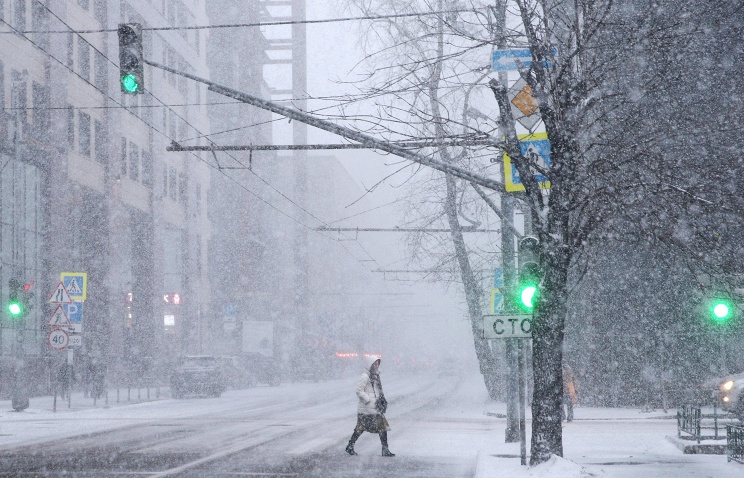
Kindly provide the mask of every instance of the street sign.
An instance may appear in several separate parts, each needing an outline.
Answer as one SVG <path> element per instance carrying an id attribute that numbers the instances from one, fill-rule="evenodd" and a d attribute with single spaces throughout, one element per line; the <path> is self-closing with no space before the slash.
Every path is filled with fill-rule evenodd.
<path id="1" fill-rule="evenodd" d="M 494 283 L 493 287 L 497 289 L 503 289 L 504 287 L 504 273 L 503 268 L 495 268 L 494 271 Z"/>
<path id="2" fill-rule="evenodd" d="M 83 302 L 74 302 L 69 304 L 63 304 L 64 311 L 69 319 L 71 330 L 76 333 L 82 333 L 83 309 Z"/>
<path id="3" fill-rule="evenodd" d="M 65 312 L 63 308 L 63 304 L 59 304 L 56 308 L 49 320 L 47 325 L 57 328 L 71 328 L 72 326 L 68 317 Z"/>
<path id="4" fill-rule="evenodd" d="M 68 333 L 61 329 L 54 329 L 49 333 L 48 338 L 48 343 L 52 349 L 57 350 L 61 350 L 67 347 L 69 342 L 69 337 Z"/>
<path id="5" fill-rule="evenodd" d="M 73 302 L 62 281 L 61 280 L 48 300 L 49 303 L 58 304 L 68 304 Z"/>
<path id="6" fill-rule="evenodd" d="M 538 101 L 534 96 L 531 87 L 521 78 L 509 88 L 508 93 L 513 118 L 531 132 L 541 119 Z"/>
<path id="7" fill-rule="evenodd" d="M 495 288 L 491 290 L 491 299 L 490 303 L 491 307 L 491 314 L 499 314 L 503 312 L 504 306 L 504 296 L 501 289 Z"/>
<path id="8" fill-rule="evenodd" d="M 68 346 L 68 347 L 73 348 L 77 348 L 82 346 L 82 335 L 69 335 Z"/>
<path id="9" fill-rule="evenodd" d="M 83 272 L 62 272 L 60 275 L 60 279 L 64 284 L 65 287 L 73 300 L 80 301 L 86 300 L 87 296 L 87 273 Z"/>
<path id="10" fill-rule="evenodd" d="M 484 321 L 484 338 L 489 339 L 518 338 L 532 338 L 532 314 L 518 314 L 516 315 L 486 315 L 483 317 Z"/>
<path id="11" fill-rule="evenodd" d="M 551 164 L 550 157 L 550 143 L 546 133 L 536 133 L 534 134 L 519 135 L 520 145 L 520 150 L 525 157 L 531 157 L 537 164 L 543 168 L 549 169 Z M 511 159 L 505 151 L 504 154 L 504 170 L 506 191 L 513 192 L 525 190 L 517 169 L 511 165 Z M 541 189 L 550 189 L 550 181 L 545 175 L 537 173 L 533 175 L 538 182 Z"/>
<path id="12" fill-rule="evenodd" d="M 531 66 L 532 60 L 532 55 L 530 49 L 514 49 L 510 50 L 494 50 L 492 53 L 492 71 L 501 71 L 518 70 L 520 66 L 524 68 Z"/>
<path id="13" fill-rule="evenodd" d="M 521 68 L 529 68 L 532 63 L 532 54 L 530 49 L 512 49 L 510 50 L 494 50 L 492 53 L 492 71 L 503 71 L 518 70 Z M 557 55 L 557 48 L 552 48 L 553 57 Z"/>

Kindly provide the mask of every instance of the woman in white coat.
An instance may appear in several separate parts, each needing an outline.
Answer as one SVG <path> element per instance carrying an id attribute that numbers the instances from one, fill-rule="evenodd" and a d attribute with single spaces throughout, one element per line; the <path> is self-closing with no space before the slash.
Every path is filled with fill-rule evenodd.
<path id="1" fill-rule="evenodd" d="M 387 432 L 390 428 L 387 421 L 383 415 L 387 407 L 387 402 L 383 393 L 379 373 L 380 358 L 375 357 L 364 357 L 367 368 L 361 376 L 356 391 L 358 399 L 357 418 L 357 423 L 345 451 L 351 455 L 357 455 L 354 449 L 355 442 L 364 431 L 379 434 L 382 447 L 382 456 L 389 457 L 396 456 L 388 449 Z"/>

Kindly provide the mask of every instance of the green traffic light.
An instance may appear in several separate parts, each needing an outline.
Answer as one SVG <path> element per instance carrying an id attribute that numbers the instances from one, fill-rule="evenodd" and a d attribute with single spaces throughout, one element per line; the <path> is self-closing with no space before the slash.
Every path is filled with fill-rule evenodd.
<path id="1" fill-rule="evenodd" d="M 139 84 L 136 77 L 131 74 L 127 74 L 121 78 L 121 82 L 123 87 L 125 91 L 132 93 L 136 93 L 139 89 Z"/>
<path id="2" fill-rule="evenodd" d="M 731 312 L 729 305 L 723 302 L 718 302 L 714 304 L 712 311 L 715 318 L 720 321 L 727 319 L 730 316 Z"/>
<path id="3" fill-rule="evenodd" d="M 17 302 L 10 302 L 8 306 L 8 310 L 10 314 L 14 317 L 18 316 L 22 313 L 22 309 L 21 305 Z"/>
<path id="4" fill-rule="evenodd" d="M 536 295 L 537 289 L 535 286 L 529 285 L 523 288 L 521 292 L 520 297 L 522 304 L 526 307 L 530 309 L 534 308 L 533 299 Z"/>

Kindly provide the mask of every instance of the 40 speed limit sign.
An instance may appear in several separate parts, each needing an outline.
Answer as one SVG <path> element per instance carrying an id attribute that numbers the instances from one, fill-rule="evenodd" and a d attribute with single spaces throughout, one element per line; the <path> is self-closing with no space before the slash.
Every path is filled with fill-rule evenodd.
<path id="1" fill-rule="evenodd" d="M 54 329 L 49 333 L 48 338 L 48 343 L 52 349 L 57 350 L 61 350 L 67 347 L 69 342 L 69 336 L 67 332 L 61 329 Z"/>

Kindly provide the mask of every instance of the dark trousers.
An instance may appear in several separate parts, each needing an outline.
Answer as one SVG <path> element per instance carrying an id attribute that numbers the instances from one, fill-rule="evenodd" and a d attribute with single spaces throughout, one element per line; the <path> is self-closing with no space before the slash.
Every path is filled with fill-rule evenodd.
<path id="1" fill-rule="evenodd" d="M 355 429 L 348 443 L 353 446 L 356 441 L 362 434 L 364 430 Z M 388 446 L 387 433 L 388 432 L 384 431 L 379 433 L 380 441 L 382 446 L 387 448 Z"/>

